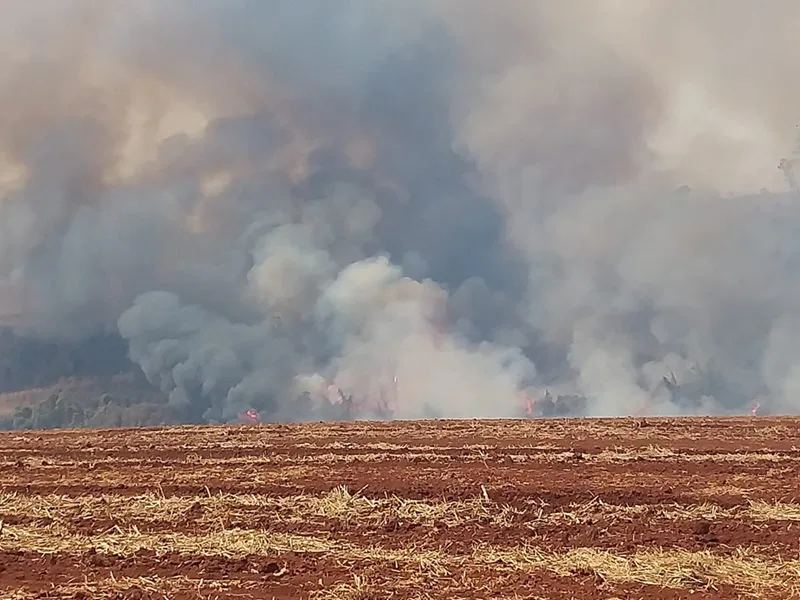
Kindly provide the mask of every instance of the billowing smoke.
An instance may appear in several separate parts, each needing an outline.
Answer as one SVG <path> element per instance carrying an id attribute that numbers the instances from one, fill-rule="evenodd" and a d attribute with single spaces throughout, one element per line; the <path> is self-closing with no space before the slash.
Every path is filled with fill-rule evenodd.
<path id="1" fill-rule="evenodd" d="M 39 336 L 79 338 L 115 330 L 128 342 L 131 357 L 189 421 L 226 422 L 253 408 L 269 419 L 327 418 L 337 405 L 363 416 L 506 417 L 520 414 L 522 398 L 575 398 L 574 414 L 604 415 L 746 411 L 756 400 L 772 411 L 797 412 L 800 384 L 798 203 L 777 163 L 791 156 L 800 109 L 800 58 L 793 41 L 800 24 L 800 4 L 784 0 L 758 5 L 744 0 L 594 1 L 480 0 L 328 1 L 188 0 L 120 2 L 46 0 L 4 5 L 0 41 L 0 186 L 0 310 L 5 321 Z"/>

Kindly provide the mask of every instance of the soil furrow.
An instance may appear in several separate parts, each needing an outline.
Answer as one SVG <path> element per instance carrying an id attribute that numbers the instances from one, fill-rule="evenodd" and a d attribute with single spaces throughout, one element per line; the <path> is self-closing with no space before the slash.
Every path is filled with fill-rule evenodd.
<path id="1" fill-rule="evenodd" d="M 401 498 L 377 499 L 350 495 L 346 490 L 336 490 L 326 495 L 284 497 L 250 496 L 187 497 L 162 498 L 152 495 L 129 498 L 120 496 L 50 497 L 0 496 L 0 520 L 8 525 L 59 526 L 74 534 L 91 535 L 122 528 L 149 533 L 172 532 L 197 534 L 222 529 L 267 530 L 271 532 L 309 534 L 329 532 L 351 541 L 367 536 L 393 548 L 411 543 L 424 547 L 467 548 L 472 542 L 502 543 L 504 539 L 517 539 L 553 549 L 580 546 L 629 550 L 645 545 L 690 549 L 715 548 L 723 552 L 742 546 L 768 548 L 774 551 L 793 552 L 800 548 L 800 505 L 758 503 L 727 509 L 714 505 L 609 505 L 595 502 L 558 509 L 530 501 L 504 506 L 478 498 L 459 502 L 416 502 Z"/>
<path id="2" fill-rule="evenodd" d="M 110 465 L 84 471 L 43 467 L 20 471 L 0 470 L 0 492 L 89 494 L 118 493 L 139 494 L 158 490 L 173 496 L 223 492 L 287 495 L 299 492 L 325 493 L 334 485 L 344 485 L 351 489 L 369 488 L 371 495 L 396 495 L 413 499 L 442 498 L 452 500 L 475 496 L 485 488 L 492 500 L 506 503 L 529 499 L 539 499 L 560 505 L 599 498 L 608 503 L 677 503 L 688 504 L 713 502 L 730 507 L 751 500 L 792 502 L 800 493 L 800 470 L 793 467 L 764 468 L 725 464 L 705 466 L 689 463 L 635 463 L 629 466 L 588 464 L 578 461 L 570 465 L 536 464 L 487 466 L 481 463 L 449 465 L 395 462 L 360 463 L 355 465 L 326 465 L 324 478 L 314 465 L 255 468 L 238 466 L 209 468 L 136 468 L 116 469 Z"/>
<path id="3" fill-rule="evenodd" d="M 479 597 L 494 598 L 564 599 L 580 597 L 589 600 L 606 600 L 610 598 L 659 598 L 665 600 L 691 599 L 702 600 L 740 598 L 740 592 L 728 585 L 717 585 L 713 588 L 665 588 L 648 584 L 607 581 L 590 572 L 579 572 L 563 575 L 547 572 L 526 572 L 504 571 L 483 567 L 456 568 L 445 576 L 406 572 L 401 569 L 378 569 L 369 561 L 342 562 L 331 558 L 315 558 L 289 553 L 274 558 L 251 556 L 239 559 L 142 552 L 127 557 L 101 554 L 49 555 L 21 552 L 0 552 L 1 574 L 17 585 L 0 590 L 2 597 L 23 600 L 54 599 L 118 599 L 122 598 L 187 600 L 244 596 L 250 599 L 286 600 L 331 598 L 400 599 L 425 598 L 442 600 Z M 485 581 L 492 581 L 491 594 L 487 595 Z"/>
<path id="4" fill-rule="evenodd" d="M 469 555 L 456 555 L 444 550 L 426 550 L 419 548 L 392 549 L 371 543 L 352 544 L 340 539 L 236 530 L 198 536 L 176 534 L 150 535 L 137 532 L 89 536 L 65 535 L 50 529 L 11 527 L 0 545 L 0 551 L 15 551 L 43 554 L 93 555 L 124 557 L 135 557 L 143 552 L 151 552 L 158 556 L 171 553 L 190 556 L 219 556 L 246 561 L 252 556 L 266 557 L 274 562 L 286 553 L 334 559 L 352 571 L 354 563 L 368 561 L 376 566 L 382 564 L 399 571 L 413 571 L 442 578 L 464 569 L 483 569 L 501 572 L 552 573 L 563 576 L 578 574 L 590 575 L 598 580 L 651 585 L 676 589 L 694 589 L 702 587 L 731 586 L 742 592 L 756 594 L 778 590 L 796 589 L 800 584 L 800 560 L 778 561 L 750 551 L 727 555 L 704 551 L 695 552 L 641 549 L 622 554 L 589 548 L 574 548 L 554 553 L 534 546 L 507 547 L 477 544 Z"/>
<path id="5" fill-rule="evenodd" d="M 800 588 L 800 419 L 739 417 L 718 419 L 633 419 L 280 424 L 249 427 L 200 427 L 0 433 L 0 598 L 287 598 L 353 600 L 431 598 L 735 598 L 746 594 L 763 599 L 792 597 Z"/>

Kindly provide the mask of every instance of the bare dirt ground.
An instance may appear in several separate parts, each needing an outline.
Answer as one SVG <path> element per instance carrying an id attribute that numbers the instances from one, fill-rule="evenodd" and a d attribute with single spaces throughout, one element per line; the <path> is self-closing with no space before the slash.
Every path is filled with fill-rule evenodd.
<path id="1" fill-rule="evenodd" d="M 281 425 L 2 433 L 0 441 L 0 598 L 120 598 L 232 598 L 360 600 L 430 598 L 658 599 L 663 598 L 800 598 L 800 419 L 759 417 L 720 419 L 456 421 Z"/>

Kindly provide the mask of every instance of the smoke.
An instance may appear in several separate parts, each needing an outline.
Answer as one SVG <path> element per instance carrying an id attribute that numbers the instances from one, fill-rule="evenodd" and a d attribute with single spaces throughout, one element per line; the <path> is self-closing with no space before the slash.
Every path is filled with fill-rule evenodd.
<path id="1" fill-rule="evenodd" d="M 772 0 L 762 7 L 740 0 L 627 2 L 431 0 L 270 2 L 193 0 L 118 2 L 47 0 L 31 6 L 13 2 L 3 7 L 0 72 L 0 313 L 5 321 L 38 336 L 63 340 L 116 330 L 128 343 L 131 357 L 189 421 L 226 422 L 252 407 L 273 420 L 316 418 L 351 394 L 359 415 L 428 416 L 478 417 L 518 415 L 521 394 L 585 398 L 586 415 L 746 411 L 757 397 L 767 410 L 796 412 L 800 367 L 797 262 L 798 203 L 776 165 L 792 153 L 800 89 L 792 34 L 800 25 L 800 8 L 787 0 Z"/>

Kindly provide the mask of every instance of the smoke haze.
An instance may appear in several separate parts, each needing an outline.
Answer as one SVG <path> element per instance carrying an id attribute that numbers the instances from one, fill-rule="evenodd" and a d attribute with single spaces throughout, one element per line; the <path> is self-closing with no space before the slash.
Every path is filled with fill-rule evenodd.
<path id="1" fill-rule="evenodd" d="M 793 35 L 800 29 L 800 4 L 786 0 L 649 1 L 425 0 L 261 1 L 45 0 L 4 3 L 0 42 L 0 314 L 26 334 L 65 340 L 118 331 L 141 370 L 190 421 L 227 422 L 252 406 L 271 419 L 303 419 L 332 385 L 357 397 L 379 397 L 392 387 L 395 418 L 518 416 L 521 393 L 585 397 L 587 415 L 726 413 L 746 411 L 756 399 L 773 412 L 798 412 L 800 383 L 799 201 L 776 166 L 792 154 L 800 107 L 800 58 Z"/>

